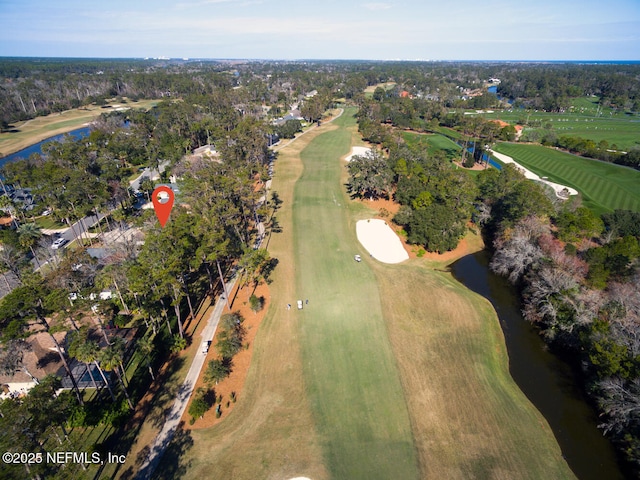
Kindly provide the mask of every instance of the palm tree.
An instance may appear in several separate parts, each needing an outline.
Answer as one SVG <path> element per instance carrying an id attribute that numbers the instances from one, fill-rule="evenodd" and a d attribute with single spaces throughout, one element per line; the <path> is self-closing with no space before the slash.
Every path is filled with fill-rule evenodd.
<path id="1" fill-rule="evenodd" d="M 178 334 L 174 334 L 172 337 L 171 346 L 170 348 L 173 353 L 178 353 L 184 349 L 187 345 L 187 340 L 183 337 L 182 337 Z"/>
<path id="2" fill-rule="evenodd" d="M 79 361 L 85 364 L 93 385 L 97 392 L 99 389 L 92 372 L 89 363 L 91 362 L 86 358 L 85 351 L 87 355 L 90 352 L 86 352 L 86 348 L 87 344 L 84 340 L 76 336 L 72 342 L 69 348 L 69 354 L 74 357 Z"/>
<path id="3" fill-rule="evenodd" d="M 152 366 L 153 360 L 153 352 L 155 347 L 154 342 L 154 336 L 152 333 L 141 338 L 138 342 L 138 347 L 143 355 L 144 357 L 143 362 L 147 367 L 153 381 L 155 381 L 155 377 Z"/>
<path id="4" fill-rule="evenodd" d="M 94 341 L 85 341 L 76 348 L 75 355 L 78 360 L 84 362 L 87 366 L 94 385 L 95 385 L 95 381 L 91 372 L 89 365 L 89 363 L 93 363 L 97 368 L 104 382 L 107 387 L 111 397 L 115 403 L 116 399 L 109 382 L 106 377 L 103 370 L 98 362 L 100 350 L 98 344 Z"/>
<path id="5" fill-rule="evenodd" d="M 18 226 L 15 216 L 16 210 L 14 203 L 9 196 L 5 194 L 6 195 L 0 195 L 0 210 L 2 210 L 6 213 L 8 213 L 11 217 L 15 227 L 19 227 Z"/>
<path id="6" fill-rule="evenodd" d="M 17 228 L 17 232 L 19 236 L 19 242 L 21 246 L 29 248 L 39 268 L 40 267 L 40 263 L 33 248 L 38 242 L 42 237 L 43 235 L 39 227 L 34 223 L 24 223 Z"/>
<path id="7" fill-rule="evenodd" d="M 122 342 L 113 342 L 113 344 L 108 346 L 100 352 L 99 357 L 103 369 L 107 371 L 114 371 L 119 381 L 125 395 L 129 407 L 132 411 L 134 408 L 129 396 L 120 371 L 120 367 L 122 366 L 123 356 L 123 346 Z"/>

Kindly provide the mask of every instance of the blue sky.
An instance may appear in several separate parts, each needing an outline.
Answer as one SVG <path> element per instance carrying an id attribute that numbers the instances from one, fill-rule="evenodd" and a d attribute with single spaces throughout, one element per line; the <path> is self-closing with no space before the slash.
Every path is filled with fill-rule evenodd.
<path id="1" fill-rule="evenodd" d="M 0 0 L 0 56 L 113 57 L 153 57 L 307 59 L 541 60 L 640 60 L 640 0 L 514 0 L 452 0 L 386 0 L 380 1 L 322 0 L 313 2 L 302 0 L 99 0 Z"/>

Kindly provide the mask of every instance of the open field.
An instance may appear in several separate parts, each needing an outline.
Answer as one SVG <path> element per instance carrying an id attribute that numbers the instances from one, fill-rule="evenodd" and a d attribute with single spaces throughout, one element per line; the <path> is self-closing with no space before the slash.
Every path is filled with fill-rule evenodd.
<path id="1" fill-rule="evenodd" d="M 364 89 L 364 93 L 366 93 L 373 94 L 376 89 L 376 88 L 380 87 L 386 90 L 390 89 L 391 88 L 397 84 L 394 82 L 385 82 L 383 83 L 379 83 L 375 85 L 372 85 L 368 86 Z"/>
<path id="2" fill-rule="evenodd" d="M 525 127 L 525 132 L 530 129 L 545 131 L 545 126 L 550 127 L 559 136 L 579 137 L 593 140 L 597 143 L 604 139 L 611 145 L 615 145 L 618 149 L 626 151 L 634 146 L 640 146 L 640 115 L 616 112 L 608 108 L 598 109 L 597 104 L 597 98 L 593 97 L 575 98 L 572 102 L 573 106 L 566 113 L 551 113 L 527 110 L 497 111 L 490 113 L 483 113 L 482 116 L 487 119 L 498 119 L 513 124 L 519 123 L 521 124 L 538 122 L 540 127 Z"/>
<path id="3" fill-rule="evenodd" d="M 385 90 L 389 90 L 393 88 L 396 84 L 395 82 L 385 82 L 383 83 L 379 83 L 375 85 L 367 86 L 364 90 L 364 96 L 367 98 L 372 98 L 375 91 L 379 86 Z"/>
<path id="4" fill-rule="evenodd" d="M 11 154 L 50 137 L 76 129 L 93 120 L 103 113 L 111 111 L 111 108 L 103 108 L 99 106 L 92 105 L 90 106 L 52 114 L 17 123 L 13 125 L 14 132 L 0 133 L 0 157 Z M 149 108 L 156 104 L 159 100 L 144 100 L 137 102 L 130 101 L 125 104 L 109 103 L 112 108 L 122 107 L 127 108 Z"/>
<path id="5" fill-rule="evenodd" d="M 510 156 L 520 164 L 541 176 L 547 176 L 549 180 L 575 188 L 581 193 L 584 205 L 598 213 L 602 213 L 616 209 L 625 209 L 640 211 L 640 172 L 628 168 L 576 156 L 545 147 L 534 145 L 526 145 L 503 143 L 496 146 L 495 150 Z"/>

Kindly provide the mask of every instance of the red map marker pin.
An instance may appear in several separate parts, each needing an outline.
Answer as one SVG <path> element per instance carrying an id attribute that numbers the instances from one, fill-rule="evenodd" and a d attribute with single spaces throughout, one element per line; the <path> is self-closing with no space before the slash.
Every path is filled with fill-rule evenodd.
<path id="1" fill-rule="evenodd" d="M 162 227 L 164 227 L 171 213 L 174 203 L 174 193 L 168 186 L 157 186 L 152 193 L 152 200 L 156 215 Z"/>

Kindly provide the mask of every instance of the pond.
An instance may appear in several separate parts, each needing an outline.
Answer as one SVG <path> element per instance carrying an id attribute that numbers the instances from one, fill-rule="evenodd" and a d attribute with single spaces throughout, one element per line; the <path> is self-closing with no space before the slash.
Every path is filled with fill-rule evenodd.
<path id="1" fill-rule="evenodd" d="M 46 143 L 54 141 L 61 141 L 67 134 L 75 140 L 89 136 L 90 132 L 90 127 L 81 127 L 83 128 L 76 129 L 66 133 L 53 136 L 19 151 L 0 158 L 0 167 L 4 166 L 7 163 L 21 159 L 28 159 L 33 153 L 42 154 L 42 146 Z"/>
<path id="2" fill-rule="evenodd" d="M 579 479 L 585 480 L 618 479 L 624 477 L 611 444 L 597 427 L 598 419 L 582 390 L 576 374 L 569 364 L 550 352 L 535 328 L 522 317 L 517 292 L 505 279 L 494 274 L 488 269 L 489 253 L 485 251 L 459 259 L 451 267 L 454 277 L 468 288 L 485 297 L 492 303 L 497 313 L 504 334 L 509 357 L 510 372 L 519 387 L 548 421 L 569 465 Z"/>

